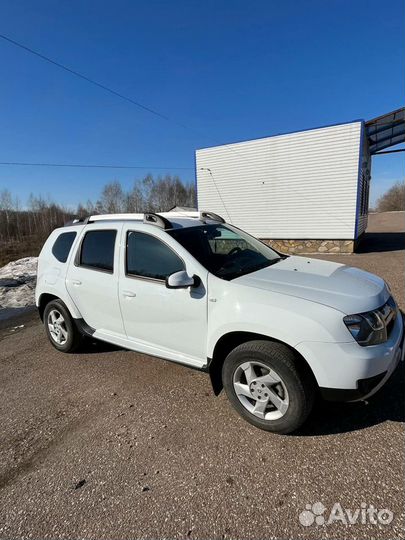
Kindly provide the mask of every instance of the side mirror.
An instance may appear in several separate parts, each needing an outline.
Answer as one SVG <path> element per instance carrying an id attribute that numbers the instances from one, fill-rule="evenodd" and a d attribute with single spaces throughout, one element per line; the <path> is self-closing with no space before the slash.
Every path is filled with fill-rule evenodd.
<path id="1" fill-rule="evenodd" d="M 167 277 L 165 281 L 166 287 L 170 289 L 177 289 L 193 287 L 197 286 L 200 282 L 200 278 L 196 276 L 190 277 L 185 270 L 176 272 Z"/>

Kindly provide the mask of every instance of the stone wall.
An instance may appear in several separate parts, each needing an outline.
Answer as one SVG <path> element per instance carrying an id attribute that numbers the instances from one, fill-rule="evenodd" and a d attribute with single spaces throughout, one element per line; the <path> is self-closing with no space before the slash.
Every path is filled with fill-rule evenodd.
<path id="1" fill-rule="evenodd" d="M 294 254 L 323 253 L 327 254 L 328 253 L 332 254 L 337 253 L 345 253 L 349 254 L 354 252 L 355 246 L 355 240 L 280 240 L 262 239 L 262 241 L 279 251 L 283 253 Z"/>

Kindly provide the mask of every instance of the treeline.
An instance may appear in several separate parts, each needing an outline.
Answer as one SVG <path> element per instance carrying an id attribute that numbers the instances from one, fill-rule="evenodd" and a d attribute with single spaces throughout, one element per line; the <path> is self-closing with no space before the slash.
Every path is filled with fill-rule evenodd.
<path id="1" fill-rule="evenodd" d="M 31 194 L 24 206 L 8 189 L 0 190 L 0 267 L 12 260 L 26 256 L 37 256 L 43 243 L 52 230 L 77 217 L 85 217 L 89 215 L 104 213 L 120 213 L 124 212 L 139 213 L 147 211 L 156 212 L 167 211 L 176 206 L 196 207 L 196 196 L 194 184 L 186 184 L 177 176 L 168 176 L 156 178 L 150 175 L 140 180 L 136 181 L 129 191 L 124 190 L 120 182 L 114 181 L 104 186 L 98 199 L 80 203 L 76 209 L 70 209 L 52 200 Z"/>
<path id="2" fill-rule="evenodd" d="M 0 243 L 15 242 L 20 242 L 25 237 L 31 237 L 48 235 L 52 230 L 72 218 L 74 213 L 51 201 L 40 197 L 30 196 L 27 202 L 27 208 L 21 210 L 19 200 L 12 197 L 11 193 L 7 190 L 0 191 Z"/>
<path id="3" fill-rule="evenodd" d="M 133 186 L 129 191 L 125 191 L 119 181 L 112 182 L 103 187 L 100 198 L 94 203 L 88 200 L 85 205 L 81 204 L 78 206 L 76 214 L 80 217 L 93 214 L 106 213 L 117 213 L 128 212 L 132 213 L 153 212 L 160 212 L 167 211 L 176 206 L 196 207 L 196 194 L 194 184 L 184 184 L 178 176 L 170 176 L 168 175 L 163 178 L 154 179 L 152 175 L 147 175 L 144 179 L 135 182 Z"/>

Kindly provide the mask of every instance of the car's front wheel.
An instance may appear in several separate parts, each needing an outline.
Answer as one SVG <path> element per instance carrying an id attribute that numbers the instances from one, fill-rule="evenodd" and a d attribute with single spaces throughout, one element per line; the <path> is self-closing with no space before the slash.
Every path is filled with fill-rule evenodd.
<path id="1" fill-rule="evenodd" d="M 53 300 L 47 304 L 44 311 L 43 320 L 46 332 L 50 342 L 57 350 L 64 352 L 74 352 L 82 342 L 83 338 L 76 326 L 69 312 L 64 303 L 60 300 Z"/>
<path id="2" fill-rule="evenodd" d="M 299 369 L 293 352 L 285 345 L 269 341 L 251 341 L 236 347 L 227 357 L 224 362 L 222 372 L 223 384 L 229 400 L 241 416 L 255 426 L 265 430 L 285 434 L 294 431 L 301 426 L 308 416 L 312 408 L 314 397 L 314 386 L 310 376 L 304 369 Z"/>

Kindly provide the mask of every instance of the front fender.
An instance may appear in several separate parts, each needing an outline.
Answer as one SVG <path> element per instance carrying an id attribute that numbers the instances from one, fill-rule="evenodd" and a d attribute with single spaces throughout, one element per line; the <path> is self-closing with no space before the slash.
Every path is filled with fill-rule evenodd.
<path id="1" fill-rule="evenodd" d="M 209 291 L 208 322 L 208 330 L 207 356 L 211 358 L 217 342 L 225 335 L 231 332 L 249 332 L 277 340 L 286 344 L 293 348 L 303 341 L 310 341 L 332 343 L 353 341 L 343 322 L 344 313 L 325 305 L 299 298 L 271 291 L 266 291 L 243 285 L 218 279 L 210 274 Z"/>

